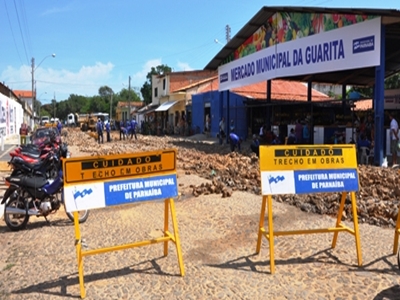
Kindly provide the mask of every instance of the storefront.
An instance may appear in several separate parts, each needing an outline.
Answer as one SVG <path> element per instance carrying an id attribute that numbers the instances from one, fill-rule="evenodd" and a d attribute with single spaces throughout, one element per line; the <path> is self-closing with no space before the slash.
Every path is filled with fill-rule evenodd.
<path id="1" fill-rule="evenodd" d="M 262 81 L 270 81 L 276 78 L 286 78 L 307 83 L 310 91 L 313 82 L 341 85 L 344 95 L 347 87 L 353 85 L 374 87 L 374 125 L 377 132 L 381 132 L 384 128 L 384 79 L 400 71 L 400 65 L 398 45 L 398 33 L 400 29 L 400 11 L 379 9 L 347 9 L 308 7 L 270 7 L 264 6 L 256 14 L 227 44 L 204 69 L 209 70 L 218 70 L 220 92 Z M 374 163 L 380 165 L 383 160 L 383 136 L 376 134 L 375 139 L 375 152 Z M 266 99 L 271 99 L 269 94 Z"/>

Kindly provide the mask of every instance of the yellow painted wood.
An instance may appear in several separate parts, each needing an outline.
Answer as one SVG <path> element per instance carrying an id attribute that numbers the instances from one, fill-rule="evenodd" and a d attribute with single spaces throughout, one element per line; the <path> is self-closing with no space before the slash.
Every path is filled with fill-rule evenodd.
<path id="1" fill-rule="evenodd" d="M 134 248 L 160 243 L 169 240 L 169 237 L 160 237 L 154 239 L 141 241 L 120 245 L 101 248 L 90 250 L 82 251 L 82 256 L 87 256 L 105 253 Z"/>
<path id="2" fill-rule="evenodd" d="M 270 195 L 268 195 L 268 219 L 269 233 L 269 237 L 270 257 L 270 270 L 271 274 L 274 274 L 275 272 L 274 250 L 274 239 L 273 222 L 272 203 L 272 196 Z"/>
<path id="3" fill-rule="evenodd" d="M 352 208 L 354 229 L 348 227 L 341 223 L 343 210 L 347 195 L 347 193 L 342 193 L 341 202 L 338 213 L 335 227 L 327 228 L 305 229 L 286 231 L 273 231 L 272 195 L 263 196 L 262 204 L 261 208 L 256 253 L 260 253 L 262 240 L 263 235 L 269 242 L 270 264 L 270 270 L 271 274 L 275 274 L 274 249 L 274 236 L 283 236 L 307 234 L 334 233 L 334 237 L 332 243 L 332 247 L 333 249 L 336 245 L 338 233 L 343 231 L 351 234 L 355 236 L 356 248 L 358 262 L 358 266 L 362 266 L 362 257 L 358 221 L 355 192 L 350 192 Z M 268 231 L 264 227 L 264 223 L 266 203 L 267 202 L 268 209 Z M 397 247 L 398 240 L 397 240 L 400 233 L 400 218 L 398 218 L 398 224 L 399 228 L 396 228 L 395 237 L 395 247 Z"/>
<path id="4" fill-rule="evenodd" d="M 164 235 L 167 236 L 167 234 L 169 231 L 169 206 L 170 204 L 169 199 L 166 199 L 164 204 L 165 208 L 164 213 Z M 168 241 L 165 241 L 164 244 L 164 256 L 167 256 L 168 254 Z"/>
<path id="5" fill-rule="evenodd" d="M 165 199 L 164 208 L 165 206 L 164 218 L 165 216 L 164 225 L 164 236 L 158 238 L 120 245 L 101 248 L 97 249 L 82 251 L 81 234 L 79 224 L 79 217 L 78 212 L 74 212 L 75 239 L 78 267 L 78 273 L 80 289 L 80 294 L 81 298 L 85 298 L 86 294 L 84 284 L 83 261 L 83 257 L 122 250 L 150 245 L 160 243 L 164 243 L 164 255 L 168 255 L 168 242 L 171 241 L 175 244 L 177 252 L 178 262 L 181 276 L 185 275 L 182 252 L 181 248 L 176 215 L 174 201 L 171 197 L 170 199 Z M 174 232 L 173 234 L 168 230 L 169 218 L 169 210 L 171 213 L 171 218 Z"/>
<path id="6" fill-rule="evenodd" d="M 167 149 L 160 151 L 142 152 L 110 155 L 98 156 L 90 156 L 71 158 L 63 160 L 64 180 L 64 185 L 70 185 L 81 184 L 84 182 L 91 182 L 120 179 L 138 177 L 142 178 L 165 174 L 169 174 L 176 171 L 176 150 L 172 149 Z"/>
<path id="7" fill-rule="evenodd" d="M 400 233 L 400 206 L 399 208 L 399 213 L 398 211 L 397 221 L 394 234 L 394 239 L 393 254 L 397 254 L 398 250 L 399 237 Z"/>
<path id="8" fill-rule="evenodd" d="M 361 248 L 359 232 L 358 219 L 357 209 L 355 192 L 351 192 L 350 194 L 351 198 L 352 208 L 353 219 L 355 240 L 356 242 L 357 257 L 358 259 L 358 266 L 362 266 L 362 259 Z"/>
<path id="9" fill-rule="evenodd" d="M 333 169 L 356 169 L 358 166 L 355 145 L 345 144 L 341 145 L 284 145 L 260 146 L 260 171 L 281 171 L 286 170 Z"/>
<path id="10" fill-rule="evenodd" d="M 171 217 L 174 229 L 175 242 L 180 270 L 181 276 L 184 276 L 185 274 L 184 266 L 183 262 L 183 258 L 180 244 L 180 240 L 178 230 L 177 220 L 175 210 L 175 206 L 173 198 L 169 199 L 171 211 Z"/>
<path id="11" fill-rule="evenodd" d="M 351 229 L 344 227 L 331 227 L 333 228 L 329 228 L 309 229 L 298 230 L 288 231 L 275 231 L 274 234 L 276 236 L 284 236 L 293 235 L 312 234 L 324 233 L 339 232 L 343 231 L 350 232 L 351 232 Z"/>
<path id="12" fill-rule="evenodd" d="M 342 217 L 344 209 L 344 205 L 346 200 L 347 194 L 346 192 L 343 192 L 341 198 L 340 204 L 337 217 L 336 226 L 337 228 L 341 223 Z M 338 236 L 338 232 L 335 232 L 332 243 L 332 246 L 330 247 L 335 248 L 336 246 L 336 244 Z"/>
<path id="13" fill-rule="evenodd" d="M 79 215 L 78 211 L 73 213 L 74 218 L 75 238 L 75 242 L 77 257 L 78 270 L 78 274 L 80 289 L 80 295 L 82 299 L 85 298 L 86 294 L 85 287 L 84 288 L 83 267 L 82 251 L 81 236 L 79 222 Z"/>
<path id="14" fill-rule="evenodd" d="M 266 202 L 267 196 L 263 196 L 262 201 L 261 211 L 260 214 L 259 227 L 258 238 L 257 242 L 256 251 L 257 254 L 260 253 L 261 246 L 262 240 L 262 236 L 265 231 L 264 226 L 265 211 L 266 207 Z"/>

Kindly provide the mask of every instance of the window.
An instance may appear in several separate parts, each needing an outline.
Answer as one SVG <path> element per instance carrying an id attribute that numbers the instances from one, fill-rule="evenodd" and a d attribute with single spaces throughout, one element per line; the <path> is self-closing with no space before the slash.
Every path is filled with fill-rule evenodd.
<path id="1" fill-rule="evenodd" d="M 154 90 L 154 97 L 158 97 L 158 89 L 157 86 Z"/>
<path id="2" fill-rule="evenodd" d="M 164 77 L 163 82 L 163 90 L 167 89 L 166 88 L 166 80 Z"/>

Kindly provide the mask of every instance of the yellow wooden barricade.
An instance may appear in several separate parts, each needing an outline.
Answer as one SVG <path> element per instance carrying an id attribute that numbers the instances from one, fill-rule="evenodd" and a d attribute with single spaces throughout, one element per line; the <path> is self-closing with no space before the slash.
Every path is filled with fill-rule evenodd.
<path id="1" fill-rule="evenodd" d="M 274 236 L 326 233 L 333 233 L 332 248 L 335 248 L 339 232 L 344 231 L 354 235 L 358 262 L 359 267 L 362 265 L 362 258 L 358 222 L 356 198 L 354 191 L 344 191 L 342 194 L 335 227 L 318 229 L 307 229 L 287 231 L 274 231 L 272 204 L 272 195 L 277 194 L 294 194 L 297 187 L 304 192 L 307 188 L 316 189 L 311 192 L 326 192 L 321 190 L 321 186 L 330 186 L 327 183 L 319 184 L 319 179 L 305 187 L 300 187 L 301 182 L 296 182 L 296 175 L 294 171 L 311 172 L 311 176 L 303 175 L 299 175 L 298 181 L 300 177 L 309 178 L 320 177 L 329 180 L 332 174 L 342 174 L 340 170 L 344 169 L 344 174 L 351 176 L 357 173 L 357 178 L 353 178 L 353 183 L 358 188 L 358 175 L 356 153 L 354 145 L 312 145 L 292 146 L 260 146 L 260 168 L 262 180 L 262 201 L 256 250 L 256 253 L 260 253 L 262 240 L 263 235 L 269 242 L 270 264 L 270 272 L 275 274 L 274 242 Z M 347 195 L 350 195 L 353 218 L 353 229 L 346 226 L 342 223 L 342 216 Z M 268 228 L 264 228 L 265 210 L 268 209 Z M 398 233 L 400 230 L 400 219 L 398 219 L 398 225 L 395 243 L 397 248 Z M 319 176 L 312 176 L 313 171 L 327 172 Z M 272 187 L 271 182 L 274 184 L 283 184 L 281 188 L 277 187 Z M 290 178 L 286 183 L 285 176 Z M 326 164 L 330 165 L 328 170 Z"/>
<path id="2" fill-rule="evenodd" d="M 170 241 L 175 244 L 181 276 L 185 273 L 184 268 L 173 197 L 178 196 L 177 188 L 176 163 L 176 150 L 171 149 L 159 151 L 91 157 L 70 158 L 63 161 L 64 179 L 64 197 L 67 210 L 74 213 L 75 240 L 78 268 L 78 273 L 81 299 L 86 296 L 84 284 L 83 257 L 132 248 L 152 245 L 159 243 L 164 243 L 164 256 L 168 255 L 168 245 Z M 150 201 L 166 197 L 164 204 L 164 235 L 158 238 L 91 250 L 83 250 L 81 236 L 78 211 L 86 209 L 96 208 L 144 201 Z M 169 221 L 170 213 L 173 227 L 172 233 L 169 229 Z"/>
<path id="3" fill-rule="evenodd" d="M 272 205 L 272 196 L 263 196 L 260 218 L 256 253 L 260 253 L 262 240 L 262 236 L 265 236 L 269 242 L 270 264 L 270 270 L 272 274 L 275 273 L 274 244 L 274 237 L 277 236 L 294 235 L 324 233 L 334 233 L 331 247 L 335 248 L 339 231 L 345 231 L 355 236 L 356 249 L 357 253 L 358 265 L 361 266 L 362 262 L 361 248 L 359 232 L 355 192 L 350 193 L 352 206 L 354 230 L 341 223 L 342 215 L 347 194 L 348 193 L 342 193 L 341 201 L 337 217 L 336 225 L 335 227 L 319 229 L 309 229 L 289 231 L 274 231 Z M 264 226 L 265 211 L 268 204 L 268 227 L 266 230 Z"/>
<path id="4" fill-rule="evenodd" d="M 164 201 L 165 208 L 164 217 L 164 236 L 155 239 L 139 241 L 132 243 L 90 250 L 82 250 L 82 242 L 80 228 L 78 219 L 79 219 L 78 212 L 74 212 L 75 242 L 77 258 L 80 293 L 81 298 L 86 298 L 86 291 L 84 285 L 83 257 L 88 256 L 121 250 L 140 247 L 160 243 L 164 243 L 164 256 L 168 256 L 168 244 L 170 241 L 174 243 L 176 248 L 181 277 L 185 275 L 182 253 L 178 231 L 177 219 L 176 217 L 174 200 L 170 198 Z M 171 213 L 171 219 L 173 227 L 173 234 L 169 230 L 169 210 Z"/>
<path id="5" fill-rule="evenodd" d="M 395 228 L 394 237 L 393 254 L 397 254 L 399 250 L 398 243 L 399 243 L 400 229 L 400 205 L 399 207 L 399 211 L 397 216 L 397 220 Z M 398 172 L 400 176 L 400 169 Z"/>
<path id="6" fill-rule="evenodd" d="M 399 251 L 398 247 L 400 232 L 400 211 L 398 213 L 396 225 L 394 235 L 394 239 L 393 254 L 397 254 L 398 250 Z M 400 210 L 400 206 L 399 209 Z"/>

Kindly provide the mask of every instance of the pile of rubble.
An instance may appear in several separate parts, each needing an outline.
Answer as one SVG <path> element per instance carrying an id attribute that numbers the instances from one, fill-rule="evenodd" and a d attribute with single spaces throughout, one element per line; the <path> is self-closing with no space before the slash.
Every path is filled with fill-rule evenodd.
<path id="1" fill-rule="evenodd" d="M 242 145 L 242 153 L 230 152 L 229 146 L 216 143 L 207 143 L 200 141 L 173 137 L 139 136 L 137 140 L 125 140 L 119 141 L 119 136 L 114 131 L 112 136 L 113 142 L 100 145 L 89 134 L 74 130 L 70 130 L 65 138 L 66 143 L 79 147 L 79 152 L 94 156 L 150 151 L 162 149 L 177 149 L 177 166 L 187 174 L 194 174 L 211 180 L 208 183 L 192 187 L 192 193 L 195 197 L 210 194 L 219 194 L 223 197 L 230 197 L 234 191 L 243 191 L 253 193 L 261 196 L 261 182 L 258 157 L 251 153 L 247 144 Z M 395 226 L 400 202 L 399 175 L 398 170 L 371 166 L 359 166 L 360 191 L 356 193 L 359 222 L 380 226 Z M 336 216 L 341 197 L 340 193 L 321 194 L 291 195 L 284 195 L 274 196 L 275 200 L 296 206 L 304 211 L 321 214 Z M 343 220 L 353 220 L 349 195 L 343 213 Z"/>

